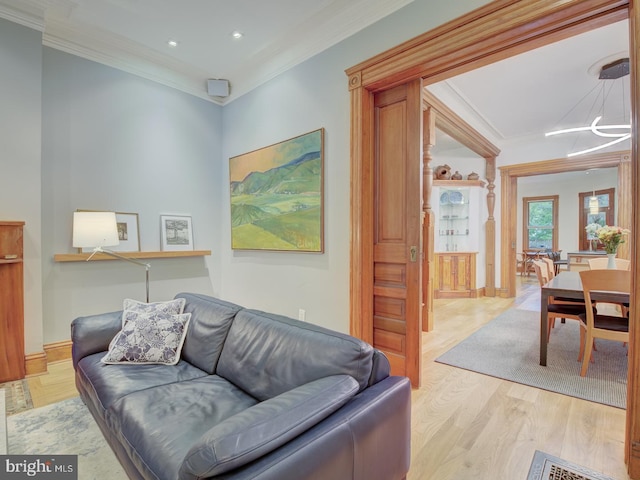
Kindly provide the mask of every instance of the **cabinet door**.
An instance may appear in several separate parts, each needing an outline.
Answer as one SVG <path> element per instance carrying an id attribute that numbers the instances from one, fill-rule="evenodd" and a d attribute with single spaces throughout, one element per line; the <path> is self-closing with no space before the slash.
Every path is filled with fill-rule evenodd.
<path id="1" fill-rule="evenodd" d="M 463 298 L 473 296 L 475 287 L 475 255 L 471 253 L 453 253 L 449 254 L 436 254 L 436 264 L 434 281 L 436 288 L 434 292 L 435 298 Z"/>
<path id="2" fill-rule="evenodd" d="M 24 293 L 23 280 L 23 222 L 6 222 L 0 221 L 0 383 L 25 378 L 23 297 Z"/>

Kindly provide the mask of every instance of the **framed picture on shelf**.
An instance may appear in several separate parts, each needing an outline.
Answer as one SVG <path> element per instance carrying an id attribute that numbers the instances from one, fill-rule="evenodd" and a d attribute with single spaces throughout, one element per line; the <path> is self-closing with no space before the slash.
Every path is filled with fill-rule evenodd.
<path id="1" fill-rule="evenodd" d="M 119 241 L 119 245 L 113 246 L 109 246 L 108 249 L 117 252 L 136 252 L 140 251 L 140 241 L 139 232 L 138 213 L 131 213 L 115 212 Z M 82 248 L 77 250 L 81 253 L 93 252 L 93 248 Z M 89 212 L 94 210 L 82 210 L 78 209 L 77 211 Z"/>
<path id="2" fill-rule="evenodd" d="M 194 250 L 192 223 L 192 218 L 189 216 L 167 215 L 161 215 L 161 247 L 162 251 L 185 251 Z"/>

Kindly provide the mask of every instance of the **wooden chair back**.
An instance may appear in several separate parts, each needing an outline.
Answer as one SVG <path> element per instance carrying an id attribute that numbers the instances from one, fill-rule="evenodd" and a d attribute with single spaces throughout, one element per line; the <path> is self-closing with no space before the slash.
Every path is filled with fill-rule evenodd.
<path id="1" fill-rule="evenodd" d="M 608 258 L 603 257 L 601 258 L 596 258 L 588 259 L 589 270 L 602 270 L 607 269 L 608 262 Z M 630 270 L 630 260 L 615 258 L 616 270 Z"/>
<path id="2" fill-rule="evenodd" d="M 621 316 L 617 317 L 609 315 L 600 315 L 592 308 L 586 308 L 585 313 L 585 320 L 580 327 L 585 329 L 584 343 L 581 347 L 582 361 L 581 376 L 585 376 L 587 371 L 592 352 L 592 346 L 594 338 L 600 338 L 629 343 L 628 317 Z M 585 270 L 579 272 L 581 279 L 584 294 L 585 304 L 589 305 L 593 303 L 591 293 L 595 291 L 602 292 L 617 292 L 630 293 L 631 287 L 631 272 L 627 270 L 606 270 Z M 596 322 L 596 315 L 599 320 Z"/>
<path id="3" fill-rule="evenodd" d="M 538 279 L 539 283 L 541 287 L 550 281 L 549 277 L 547 265 L 546 263 L 540 260 L 533 260 L 532 262 L 534 270 Z"/>
<path id="4" fill-rule="evenodd" d="M 542 261 L 547 265 L 548 273 L 548 278 L 552 280 L 555 276 L 555 268 L 554 261 L 550 258 L 542 258 Z"/>

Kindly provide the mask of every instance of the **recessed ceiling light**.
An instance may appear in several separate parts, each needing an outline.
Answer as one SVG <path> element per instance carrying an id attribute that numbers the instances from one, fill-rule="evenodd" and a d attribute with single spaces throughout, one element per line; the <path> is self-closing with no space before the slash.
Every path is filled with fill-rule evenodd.
<path id="1" fill-rule="evenodd" d="M 243 37 L 243 33 L 242 33 L 238 31 L 235 31 L 231 34 L 234 39 L 239 39 Z"/>
<path id="2" fill-rule="evenodd" d="M 175 40 L 168 40 L 167 42 L 168 46 L 174 48 L 178 46 L 178 42 Z"/>

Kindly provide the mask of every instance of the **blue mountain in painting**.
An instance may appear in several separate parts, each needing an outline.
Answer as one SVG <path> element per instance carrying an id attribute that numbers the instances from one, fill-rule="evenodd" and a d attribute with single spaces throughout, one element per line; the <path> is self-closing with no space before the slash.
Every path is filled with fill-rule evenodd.
<path id="1" fill-rule="evenodd" d="M 320 151 L 307 153 L 283 165 L 264 172 L 252 172 L 241 181 L 230 182 L 231 195 L 251 195 L 272 193 L 281 194 L 295 194 L 307 192 L 320 192 L 320 184 L 322 163 Z"/>

